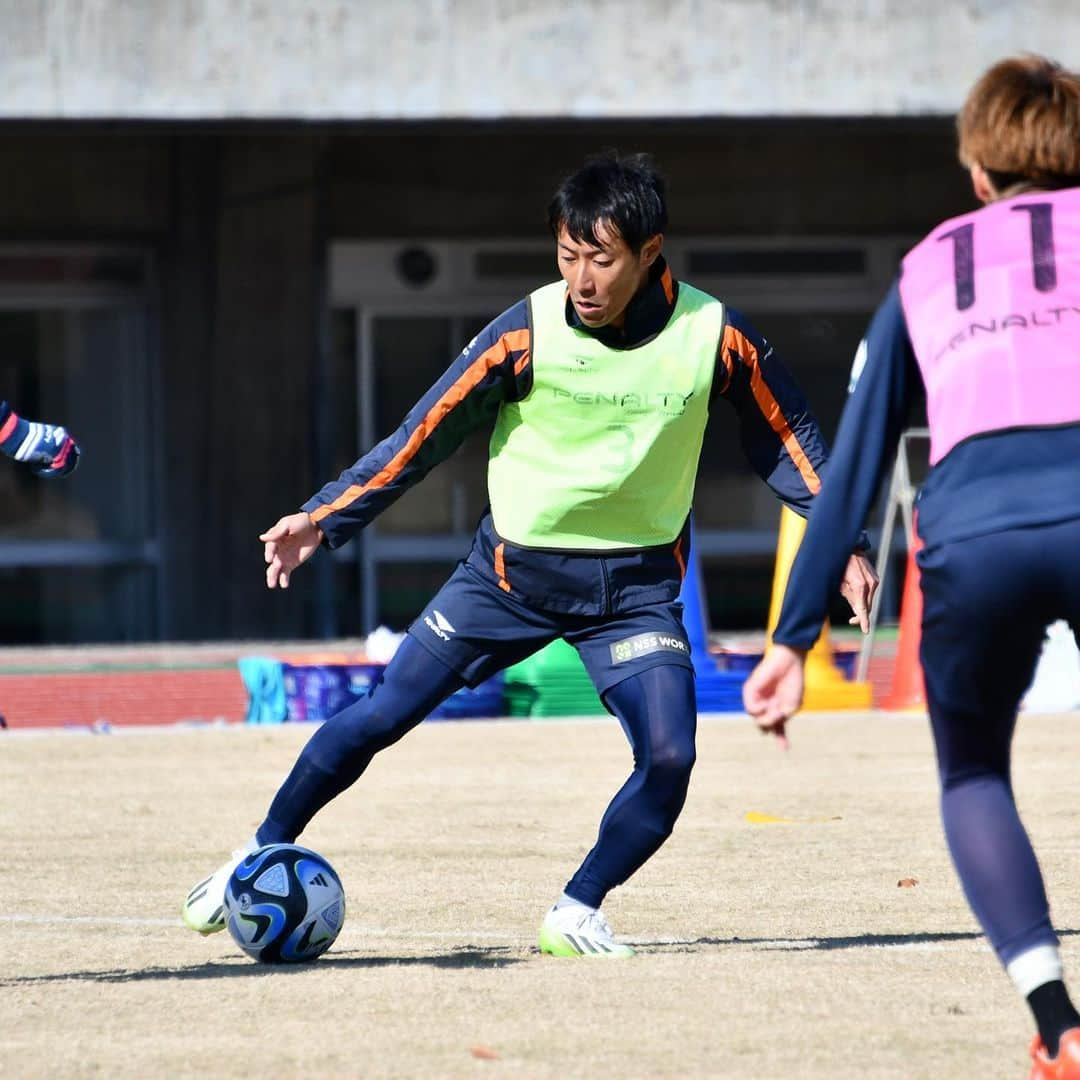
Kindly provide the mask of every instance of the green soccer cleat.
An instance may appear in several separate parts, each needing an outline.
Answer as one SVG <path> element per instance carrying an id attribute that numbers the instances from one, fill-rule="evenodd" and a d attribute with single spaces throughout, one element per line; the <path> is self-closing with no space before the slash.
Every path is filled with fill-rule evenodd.
<path id="1" fill-rule="evenodd" d="M 605 917 L 598 911 L 580 904 L 563 904 L 552 908 L 548 913 L 540 929 L 538 942 L 541 953 L 554 956 L 614 959 L 631 957 L 635 952 L 630 946 L 616 942 L 612 930 Z"/>
<path id="2" fill-rule="evenodd" d="M 205 936 L 222 931 L 226 925 L 224 901 L 226 887 L 235 868 L 251 850 L 250 846 L 235 850 L 228 861 L 220 866 L 213 874 L 197 883 L 190 891 L 181 909 L 182 919 L 188 928 Z"/>

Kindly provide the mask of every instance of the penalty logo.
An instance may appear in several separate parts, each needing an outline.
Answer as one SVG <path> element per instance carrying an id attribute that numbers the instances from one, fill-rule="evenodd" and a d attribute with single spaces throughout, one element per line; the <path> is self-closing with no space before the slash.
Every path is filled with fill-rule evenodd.
<path id="1" fill-rule="evenodd" d="M 443 640 L 448 642 L 450 639 L 449 635 L 456 632 L 454 627 L 442 613 L 436 609 L 433 609 L 432 616 L 425 616 L 424 621 L 425 625 Z"/>

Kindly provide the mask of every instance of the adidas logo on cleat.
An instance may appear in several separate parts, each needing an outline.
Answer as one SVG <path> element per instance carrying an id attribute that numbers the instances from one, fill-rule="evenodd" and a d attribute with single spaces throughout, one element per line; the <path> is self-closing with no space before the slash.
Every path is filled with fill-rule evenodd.
<path id="1" fill-rule="evenodd" d="M 193 887 L 186 899 L 187 903 L 189 904 L 201 898 L 205 893 L 208 885 L 212 878 L 206 878 Z"/>
<path id="2" fill-rule="evenodd" d="M 231 858 L 208 877 L 200 881 L 189 891 L 181 910 L 182 919 L 188 928 L 202 935 L 207 935 L 219 932 L 226 927 L 226 915 L 224 907 L 225 888 L 234 869 L 247 852 L 241 849 L 234 852 Z"/>
<path id="3" fill-rule="evenodd" d="M 584 957 L 621 959 L 633 956 L 635 951 L 629 946 L 616 941 L 611 928 L 604 916 L 599 911 L 574 903 L 555 905 L 548 913 L 541 927 L 538 944 L 541 953 L 562 957 Z"/>
<path id="4" fill-rule="evenodd" d="M 566 940 L 579 955 L 594 954 L 612 954 L 615 950 L 602 940 L 592 941 L 587 937 L 578 938 L 568 932 L 563 935 Z"/>

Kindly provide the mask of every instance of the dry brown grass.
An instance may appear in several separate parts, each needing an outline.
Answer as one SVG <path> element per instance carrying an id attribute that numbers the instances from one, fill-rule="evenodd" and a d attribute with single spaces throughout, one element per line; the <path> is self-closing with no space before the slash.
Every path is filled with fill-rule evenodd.
<path id="1" fill-rule="evenodd" d="M 542 959 L 533 948 L 538 922 L 593 838 L 602 809 L 627 770 L 628 752 L 615 722 L 427 724 L 377 760 L 363 781 L 319 816 L 303 840 L 332 859 L 348 890 L 349 919 L 334 949 L 314 965 L 292 970 L 260 968 L 241 955 L 225 933 L 205 940 L 183 929 L 176 912 L 187 887 L 250 833 L 309 730 L 285 727 L 85 736 L 4 734 L 0 739 L 0 829 L 6 854 L 0 920 L 0 1071 L 4 1076 L 451 1077 L 463 1076 L 1014 1077 L 1024 1076 L 1029 1019 L 973 924 L 948 862 L 938 822 L 931 748 L 923 720 L 876 715 L 801 719 L 786 756 L 740 721 L 702 720 L 699 761 L 685 813 L 671 842 L 604 908 L 622 936 L 644 942 L 636 959 L 621 963 Z M 1018 740 L 1017 789 L 1046 872 L 1067 962 L 1078 971 L 1080 904 L 1073 872 L 1080 800 L 1073 777 L 1080 733 L 1073 718 L 1026 718 Z M 750 824 L 747 810 L 796 819 L 790 824 Z M 497 1052 L 495 1061 L 474 1057 L 475 1046 Z"/>

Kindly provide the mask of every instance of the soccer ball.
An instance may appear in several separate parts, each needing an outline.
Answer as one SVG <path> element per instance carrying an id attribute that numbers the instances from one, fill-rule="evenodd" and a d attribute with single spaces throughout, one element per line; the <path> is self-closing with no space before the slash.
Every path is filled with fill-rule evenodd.
<path id="1" fill-rule="evenodd" d="M 225 891 L 225 906 L 228 930 L 241 949 L 255 960 L 266 963 L 296 963 L 314 960 L 331 946 L 338 935 L 345 918 L 345 895 L 338 875 L 323 857 L 305 848 L 289 844 L 273 844 L 265 846 L 246 856 L 233 871 Z"/>

